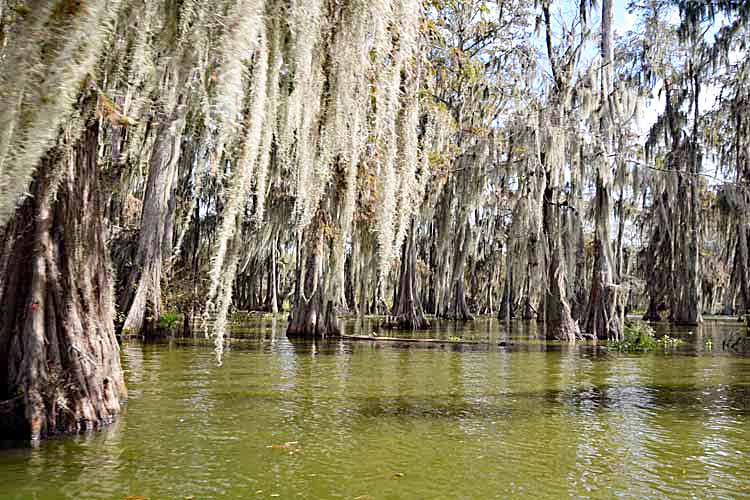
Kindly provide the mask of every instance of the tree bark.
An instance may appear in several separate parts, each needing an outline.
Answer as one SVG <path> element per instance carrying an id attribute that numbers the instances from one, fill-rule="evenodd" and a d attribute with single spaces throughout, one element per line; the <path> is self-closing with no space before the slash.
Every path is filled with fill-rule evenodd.
<path id="1" fill-rule="evenodd" d="M 558 205 L 553 202 L 553 189 L 550 183 L 550 172 L 546 171 L 547 181 L 543 202 L 543 221 L 544 231 L 547 236 L 549 250 L 547 266 L 548 280 L 544 302 L 544 319 L 547 338 L 565 341 L 575 341 L 580 333 L 579 324 L 571 317 L 571 309 L 566 296 L 566 271 L 562 253 L 563 247 L 560 241 Z"/>
<path id="2" fill-rule="evenodd" d="M 613 271 L 610 232 L 611 189 L 609 160 L 612 141 L 611 137 L 614 108 L 610 104 L 612 90 L 613 36 L 612 26 L 613 16 L 613 0 L 602 0 L 601 44 L 602 65 L 601 74 L 601 88 L 603 112 L 601 117 L 600 128 L 601 135 L 600 140 L 603 164 L 598 167 L 596 178 L 594 264 L 591 289 L 584 324 L 584 331 L 601 340 L 619 340 L 622 336 L 622 327 L 617 310 L 617 290 L 614 284 L 617 277 Z"/>
<path id="3" fill-rule="evenodd" d="M 466 301 L 465 286 L 465 268 L 468 252 L 468 248 L 471 244 L 472 237 L 469 222 L 464 220 L 464 217 L 459 217 L 460 230 L 455 240 L 453 263 L 450 279 L 450 285 L 446 291 L 447 295 L 445 301 L 445 309 L 441 316 L 447 319 L 462 321 L 472 321 L 474 318 L 470 312 Z"/>
<path id="4" fill-rule="evenodd" d="M 655 198 L 652 213 L 653 227 L 651 237 L 648 246 L 642 253 L 642 272 L 647 278 L 646 287 L 649 299 L 649 306 L 643 318 L 644 321 L 660 321 L 659 308 L 663 302 L 672 300 L 672 287 L 670 283 L 674 260 L 673 239 L 671 226 L 673 214 L 668 194 L 666 189 Z"/>
<path id="5" fill-rule="evenodd" d="M 326 293 L 326 269 L 324 269 L 325 248 L 323 230 L 323 218 L 322 209 L 319 209 L 310 225 L 305 232 L 305 249 L 306 255 L 304 267 L 299 274 L 299 290 L 287 330 L 287 336 L 291 338 L 305 338 L 312 339 L 316 338 L 337 337 L 341 335 L 341 326 L 337 317 L 334 302 Z"/>
<path id="6" fill-rule="evenodd" d="M 407 240 L 403 243 L 399 284 L 397 288 L 397 299 L 394 305 L 390 326 L 399 329 L 410 330 L 427 329 L 431 326 L 424 315 L 416 284 L 416 256 L 415 223 L 412 218 Z"/>
<path id="7" fill-rule="evenodd" d="M 747 118 L 747 114 L 744 114 L 743 120 L 738 119 L 738 129 L 736 133 L 745 132 L 744 146 L 740 145 L 740 140 L 737 141 L 737 170 L 741 179 L 745 186 L 740 195 L 740 211 L 737 228 L 738 239 L 735 252 L 735 271 L 732 276 L 732 281 L 738 284 L 743 301 L 744 313 L 750 325 L 750 223 L 748 219 L 750 215 L 750 189 L 746 186 L 750 186 L 750 144 L 747 133 L 750 129 Z M 732 300 L 733 299 L 736 285 L 731 287 Z"/>
<path id="8" fill-rule="evenodd" d="M 617 310 L 617 291 L 614 287 L 614 274 L 612 268 L 611 252 L 609 242 L 609 188 L 604 185 L 600 177 L 597 181 L 596 214 L 596 234 L 594 242 L 594 265 L 591 289 L 584 326 L 584 331 L 601 340 L 619 340 L 622 336 L 622 327 Z"/>
<path id="9" fill-rule="evenodd" d="M 744 314 L 750 314 L 750 231 L 748 227 L 747 217 L 744 217 L 742 221 L 738 225 L 738 233 L 737 258 L 736 256 L 738 280 L 740 284 L 740 289 L 743 300 L 744 310 Z M 750 208 L 750 196 L 745 193 L 746 202 L 746 206 Z"/>
<path id="10" fill-rule="evenodd" d="M 156 324 L 161 316 L 162 298 L 161 284 L 164 254 L 163 254 L 169 204 L 176 179 L 177 156 L 184 124 L 178 110 L 170 117 L 164 117 L 158 127 L 153 151 L 150 161 L 150 166 L 143 206 L 141 228 L 135 262 L 127 280 L 120 299 L 120 310 L 125 312 L 125 319 L 122 325 L 122 331 L 130 334 L 143 333 L 146 338 L 156 334 Z"/>
<path id="11" fill-rule="evenodd" d="M 689 80 L 693 88 L 691 93 L 693 114 L 692 137 L 686 137 L 681 125 L 680 112 L 673 104 L 673 90 L 668 81 L 665 82 L 666 100 L 665 111 L 672 141 L 668 162 L 670 169 L 677 172 L 677 196 L 675 225 L 673 230 L 674 264 L 672 308 L 671 320 L 676 324 L 697 325 L 702 322 L 701 306 L 700 255 L 700 192 L 698 184 L 702 159 L 699 143 L 699 97 L 700 93 L 699 76 L 693 66 L 692 55 L 688 65 Z"/>
<path id="12" fill-rule="evenodd" d="M 91 121 L 78 141 L 67 151 L 64 146 L 50 152 L 40 164 L 32 189 L 32 195 L 17 209 L 15 219 L 4 230 L 12 236 L 0 293 L 0 301 L 3 305 L 0 317 L 0 437 L 38 439 L 62 433 L 71 433 L 100 428 L 113 420 L 120 410 L 120 400 L 127 397 L 114 330 L 113 289 L 97 157 L 99 122 Z"/>
<path id="13" fill-rule="evenodd" d="M 275 314 L 279 312 L 278 299 L 278 265 L 277 261 L 278 239 L 278 234 L 272 240 L 271 258 L 270 289 L 270 296 L 271 300 L 270 309 L 271 313 Z"/>
<path id="14" fill-rule="evenodd" d="M 499 305 L 498 316 L 498 320 L 509 320 L 515 318 L 515 299 L 513 291 L 514 290 L 513 275 L 512 267 L 510 265 L 510 257 L 508 252 L 507 260 L 508 262 L 506 279 L 503 287 L 503 291 L 501 301 Z"/>

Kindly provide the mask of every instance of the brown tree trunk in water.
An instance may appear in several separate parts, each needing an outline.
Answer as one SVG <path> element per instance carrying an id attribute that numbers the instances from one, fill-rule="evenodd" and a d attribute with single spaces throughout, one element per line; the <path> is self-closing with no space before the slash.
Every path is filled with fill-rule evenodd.
<path id="1" fill-rule="evenodd" d="M 324 254 L 325 248 L 323 230 L 323 218 L 322 211 L 320 208 L 305 233 L 305 250 L 307 254 L 304 267 L 299 274 L 301 279 L 296 301 L 287 330 L 287 336 L 293 338 L 318 338 L 335 337 L 341 335 L 341 327 L 337 318 L 333 301 L 326 297 L 326 278 L 324 266 Z"/>
<path id="2" fill-rule="evenodd" d="M 677 218 L 673 236 L 674 252 L 673 298 L 671 320 L 678 325 L 699 325 L 702 321 L 701 306 L 700 255 L 700 222 L 699 217 L 700 207 L 699 178 L 702 159 L 699 143 L 699 81 L 691 59 L 688 65 L 688 70 L 693 87 L 692 98 L 693 118 L 692 137 L 686 138 L 681 126 L 678 112 L 672 102 L 672 91 L 669 82 L 665 82 L 666 97 L 665 114 L 668 119 L 672 141 L 672 145 L 668 162 L 670 169 L 677 172 Z"/>
<path id="3" fill-rule="evenodd" d="M 200 204 L 196 202 L 193 217 L 194 221 L 193 240 L 192 238 L 191 274 L 192 288 L 190 296 L 189 312 L 185 315 L 183 326 L 183 337 L 189 337 L 191 333 L 191 326 L 196 314 L 199 287 L 200 255 Z"/>
<path id="4" fill-rule="evenodd" d="M 611 137 L 614 108 L 610 104 L 612 91 L 613 59 L 613 0 L 602 0 L 601 45 L 602 64 L 601 73 L 601 90 L 604 112 L 600 118 L 601 144 L 604 164 L 598 166 L 596 181 L 595 216 L 594 263 L 591 289 L 584 322 L 584 331 L 601 340 L 619 340 L 622 336 L 623 330 L 617 308 L 617 290 L 614 283 L 616 278 L 613 270 L 609 223 L 611 204 L 609 161 L 612 141 Z"/>
<path id="5" fill-rule="evenodd" d="M 514 307 L 515 303 L 514 293 L 513 273 L 512 268 L 508 264 L 507 275 L 504 285 L 498 312 L 498 320 L 507 320 L 514 319 L 515 315 Z M 507 259 L 510 264 L 510 256 Z"/>
<path id="6" fill-rule="evenodd" d="M 173 116 L 166 118 L 159 124 L 153 152 L 151 157 L 149 173 L 144 201 L 138 248 L 133 268 L 126 282 L 120 302 L 120 310 L 125 312 L 125 319 L 122 328 L 123 332 L 132 333 L 143 333 L 146 338 L 156 333 L 155 326 L 161 314 L 162 298 L 161 287 L 164 241 L 170 199 L 175 182 L 178 150 L 183 123 L 178 110 Z"/>
<path id="7" fill-rule="evenodd" d="M 661 321 L 661 316 L 659 315 L 658 304 L 652 296 L 649 300 L 649 304 L 646 311 L 643 315 L 642 320 L 650 322 L 656 322 Z"/>
<path id="8" fill-rule="evenodd" d="M 586 269 L 585 243 L 582 224 L 578 224 L 576 231 L 575 262 L 574 279 L 574 293 L 573 302 L 571 305 L 571 316 L 575 322 L 583 320 L 585 315 L 587 304 L 586 281 L 585 277 Z"/>
<path id="9" fill-rule="evenodd" d="M 475 319 L 470 312 L 466 301 L 464 272 L 467 258 L 468 248 L 471 244 L 471 231 L 468 221 L 463 223 L 455 241 L 453 265 L 450 280 L 450 284 L 446 292 L 448 294 L 445 300 L 445 311 L 440 315 L 448 319 L 462 321 L 471 321 Z"/>
<path id="10" fill-rule="evenodd" d="M 738 231 L 737 258 L 736 256 L 738 280 L 740 284 L 740 289 L 743 300 L 744 309 L 743 314 L 750 314 L 750 231 L 748 227 L 747 217 L 743 221 L 738 224 Z M 745 195 L 747 206 L 750 206 L 750 200 L 747 200 L 750 196 Z"/>
<path id="11" fill-rule="evenodd" d="M 278 265 L 277 261 L 278 239 L 278 235 L 273 238 L 271 254 L 271 307 L 270 309 L 273 314 L 279 313 L 278 300 Z"/>
<path id="12" fill-rule="evenodd" d="M 737 280 L 730 292 L 733 298 L 737 283 L 743 300 L 744 311 L 743 311 L 750 326 L 750 224 L 747 220 L 750 216 L 750 191 L 747 187 L 750 183 L 750 144 L 743 147 L 737 145 L 737 170 L 742 173 L 739 176 L 746 186 L 741 193 L 741 201 L 740 208 L 741 212 L 737 229 L 738 240 L 735 252 L 735 271 L 732 277 L 732 281 Z M 743 130 L 743 126 L 738 118 L 738 129 Z M 744 125 L 744 131 L 750 129 L 746 121 Z M 746 134 L 745 141 L 749 141 Z"/>
<path id="13" fill-rule="evenodd" d="M 675 284 L 675 302 L 673 306 L 672 319 L 677 325 L 699 325 L 702 321 L 701 300 L 700 263 L 699 234 L 700 230 L 698 216 L 699 206 L 699 192 L 697 175 L 692 175 L 688 180 L 689 186 L 686 200 L 681 200 L 682 212 L 688 226 L 687 234 L 678 238 L 679 246 L 677 272 Z M 699 154 L 692 146 L 686 149 L 692 154 Z M 699 161 L 691 158 L 691 163 Z"/>
<path id="14" fill-rule="evenodd" d="M 617 340 L 622 337 L 623 331 L 617 309 L 617 292 L 613 285 L 614 277 L 612 269 L 611 254 L 609 242 L 609 188 L 603 185 L 601 177 L 597 181 L 596 212 L 597 220 L 596 234 L 594 242 L 594 265 L 591 290 L 583 330 L 601 340 Z"/>
<path id="15" fill-rule="evenodd" d="M 647 278 L 646 286 L 649 298 L 649 306 L 643 318 L 644 321 L 660 321 L 659 307 L 664 300 L 671 296 L 670 280 L 673 267 L 673 258 L 672 236 L 670 222 L 672 220 L 673 214 L 667 191 L 665 189 L 654 201 L 655 205 L 652 212 L 653 225 L 652 234 L 648 246 L 644 252 L 644 267 L 643 271 Z"/>
<path id="16" fill-rule="evenodd" d="M 575 341 L 580 332 L 578 323 L 572 319 L 570 306 L 566 296 L 566 274 L 564 260 L 561 254 L 563 247 L 560 241 L 558 205 L 553 202 L 553 189 L 550 183 L 550 172 L 546 171 L 547 183 L 544 193 L 543 206 L 543 227 L 549 244 L 548 271 L 548 278 L 549 282 L 546 289 L 544 304 L 544 319 L 547 338 L 568 341 Z"/>
<path id="17" fill-rule="evenodd" d="M 356 297 L 356 293 L 358 289 L 358 278 L 357 274 L 358 264 L 355 262 L 358 257 L 358 245 L 356 240 L 352 242 L 352 249 L 346 259 L 345 264 L 346 281 L 345 282 L 345 298 L 350 307 L 350 312 L 359 315 L 359 309 Z"/>
<path id="18" fill-rule="evenodd" d="M 425 309 L 428 314 L 436 314 L 438 305 L 438 282 L 437 251 L 438 245 L 436 240 L 436 236 L 434 228 L 434 224 L 430 224 L 429 233 L 430 231 L 430 252 L 429 263 L 431 271 L 428 281 L 429 281 L 425 304 L 424 303 Z"/>
<path id="19" fill-rule="evenodd" d="M 391 326 L 395 328 L 407 330 L 426 329 L 431 326 L 425 317 L 417 291 L 416 280 L 416 256 L 415 223 L 412 218 L 408 236 L 403 245 L 402 253 L 400 277 L 392 315 L 393 316 Z"/>
<path id="20" fill-rule="evenodd" d="M 113 420 L 120 410 L 120 400 L 127 397 L 114 330 L 113 287 L 104 220 L 104 206 L 97 163 L 98 122 L 91 122 L 71 152 L 54 150 L 41 162 L 32 189 L 32 194 L 16 212 L 15 220 L 4 229 L 13 235 L 0 291 L 0 301 L 3 305 L 0 320 L 0 437 L 33 440 L 61 433 L 71 433 L 100 428 Z"/>

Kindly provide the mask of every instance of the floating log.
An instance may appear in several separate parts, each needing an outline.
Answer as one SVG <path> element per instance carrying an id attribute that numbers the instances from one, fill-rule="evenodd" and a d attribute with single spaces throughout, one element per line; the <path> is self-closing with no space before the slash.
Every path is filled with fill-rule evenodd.
<path id="1" fill-rule="evenodd" d="M 425 343 L 439 344 L 474 345 L 494 345 L 493 343 L 474 340 L 458 340 L 422 338 L 410 338 L 392 337 L 376 336 L 354 335 L 343 335 L 340 337 L 346 340 L 368 341 L 391 342 Z M 496 344 L 497 346 L 509 346 L 507 342 L 502 341 Z"/>

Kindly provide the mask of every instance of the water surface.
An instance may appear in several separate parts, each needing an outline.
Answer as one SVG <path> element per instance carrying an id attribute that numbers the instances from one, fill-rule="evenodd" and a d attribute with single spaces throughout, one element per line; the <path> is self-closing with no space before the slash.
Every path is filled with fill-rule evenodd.
<path id="1" fill-rule="evenodd" d="M 674 354 L 618 355 L 584 345 L 570 347 L 540 341 L 535 323 L 514 323 L 510 331 L 496 321 L 481 320 L 468 329 L 439 323 L 431 336 L 484 340 L 481 345 L 419 345 L 362 342 L 290 343 L 284 336 L 284 321 L 265 319 L 240 325 L 220 367 L 209 344 L 174 342 L 162 345 L 125 344 L 122 354 L 131 398 L 121 419 L 106 432 L 45 442 L 37 449 L 0 449 L 0 499 L 120 499 L 133 495 L 151 499 L 310 498 L 373 499 L 556 499 L 560 498 L 717 499 L 750 498 L 750 358 L 722 350 L 722 339 L 741 328 L 733 322 L 710 322 L 703 328 L 668 332 L 687 341 Z M 367 324 L 349 332 L 368 333 L 373 329 Z"/>

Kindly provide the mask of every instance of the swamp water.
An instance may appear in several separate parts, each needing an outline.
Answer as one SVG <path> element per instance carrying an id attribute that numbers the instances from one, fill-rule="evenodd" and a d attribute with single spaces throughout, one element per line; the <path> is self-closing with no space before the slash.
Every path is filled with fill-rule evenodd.
<path id="1" fill-rule="evenodd" d="M 534 323 L 514 323 L 509 334 L 505 324 L 483 319 L 464 329 L 439 324 L 430 337 L 488 340 L 489 345 L 416 344 L 345 341 L 319 344 L 291 342 L 284 337 L 285 320 L 254 319 L 237 326 L 220 368 L 210 344 L 176 341 L 161 345 L 124 344 L 122 353 L 130 396 L 124 415 L 105 432 L 44 442 L 36 449 L 0 448 L 0 499 L 241 499 L 249 498 L 432 499 L 556 499 L 560 498 L 705 499 L 750 498 L 750 357 L 724 351 L 723 338 L 742 329 L 737 323 L 711 321 L 701 328 L 667 332 L 686 341 L 674 354 L 617 355 L 585 345 L 562 346 L 539 341 Z"/>

